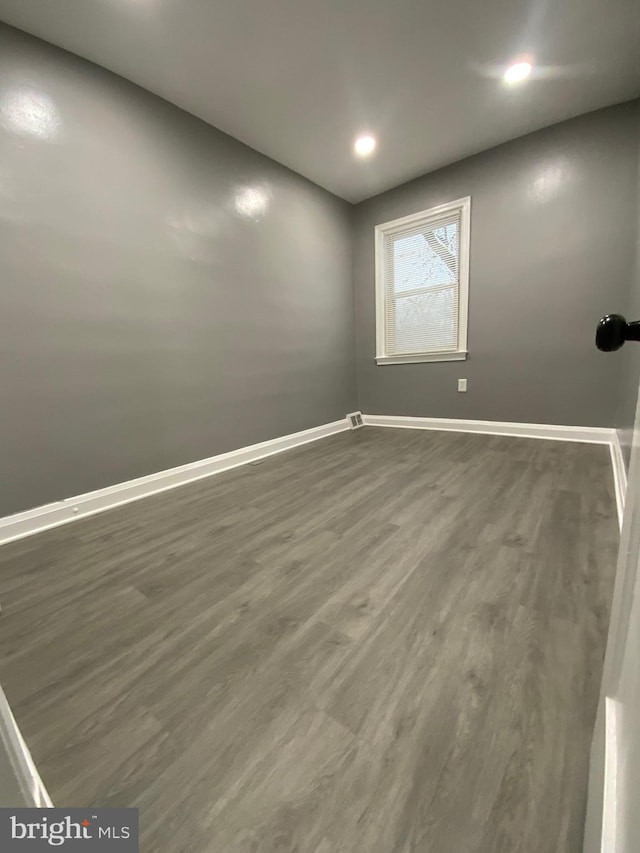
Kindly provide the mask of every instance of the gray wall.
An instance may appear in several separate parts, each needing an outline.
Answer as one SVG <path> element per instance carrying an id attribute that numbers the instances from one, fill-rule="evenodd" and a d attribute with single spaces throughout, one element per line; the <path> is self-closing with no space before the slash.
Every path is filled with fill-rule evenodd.
<path id="1" fill-rule="evenodd" d="M 349 205 L 195 118 L 110 73 L 5 26 L 0 27 L 0 390 L 0 516 L 343 417 L 356 406 Z"/>
<path id="2" fill-rule="evenodd" d="M 571 120 L 493 149 L 413 181 L 358 205 L 355 210 L 354 253 L 359 408 L 368 413 L 601 426 L 614 426 L 616 418 L 618 383 L 623 354 L 600 355 L 594 346 L 595 323 L 603 313 L 617 311 L 626 304 L 635 243 L 638 101 Z M 469 331 L 469 359 L 463 362 L 377 366 L 375 362 L 374 225 L 467 195 L 472 196 Z M 468 393 L 457 393 L 457 377 L 468 377 Z"/>
<path id="3" fill-rule="evenodd" d="M 635 234 L 638 103 L 615 107 L 549 128 L 406 184 L 354 208 L 224 134 L 112 74 L 0 24 L 0 516 L 340 418 L 356 406 L 353 298 L 355 302 L 359 406 L 364 412 L 629 427 L 640 370 L 640 351 L 600 356 L 593 346 L 594 324 L 602 312 L 620 310 L 640 317 L 639 293 L 629 290 Z M 472 196 L 471 294 L 468 362 L 375 366 L 373 225 L 468 194 Z M 460 375 L 470 380 L 466 395 L 455 391 Z"/>
<path id="4" fill-rule="evenodd" d="M 623 346 L 621 353 L 621 372 L 619 390 L 619 398 L 616 424 L 627 468 L 629 467 L 632 437 L 640 379 L 640 346 L 633 344 Z M 637 231 L 635 263 L 633 272 L 629 279 L 629 289 L 621 312 L 629 320 L 640 320 L 640 217 L 640 167 L 636 180 L 637 190 Z M 638 133 L 637 143 L 640 151 L 640 133 Z"/>

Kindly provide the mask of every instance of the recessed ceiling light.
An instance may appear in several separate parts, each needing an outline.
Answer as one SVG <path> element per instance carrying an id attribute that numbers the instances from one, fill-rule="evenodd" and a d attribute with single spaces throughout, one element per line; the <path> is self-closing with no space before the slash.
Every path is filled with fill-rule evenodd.
<path id="1" fill-rule="evenodd" d="M 357 155 L 361 157 L 365 157 L 371 155 L 374 151 L 377 144 L 375 138 L 369 135 L 365 135 L 356 139 L 354 146 L 354 150 Z"/>
<path id="2" fill-rule="evenodd" d="M 522 62 L 518 62 L 510 66 L 505 72 L 503 76 L 504 81 L 509 84 L 512 84 L 520 82 L 527 78 L 531 73 L 533 65 L 529 62 L 524 61 Z"/>

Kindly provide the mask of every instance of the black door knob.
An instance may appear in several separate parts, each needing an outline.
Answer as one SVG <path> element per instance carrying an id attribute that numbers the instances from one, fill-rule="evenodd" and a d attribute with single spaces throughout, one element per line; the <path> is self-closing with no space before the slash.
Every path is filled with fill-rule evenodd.
<path id="1" fill-rule="evenodd" d="M 622 315 L 616 314 L 607 314 L 599 322 L 596 331 L 596 336 L 595 340 L 597 348 L 602 351 L 615 351 L 622 347 L 625 342 L 629 340 L 640 341 L 640 321 L 636 321 L 628 323 Z"/>

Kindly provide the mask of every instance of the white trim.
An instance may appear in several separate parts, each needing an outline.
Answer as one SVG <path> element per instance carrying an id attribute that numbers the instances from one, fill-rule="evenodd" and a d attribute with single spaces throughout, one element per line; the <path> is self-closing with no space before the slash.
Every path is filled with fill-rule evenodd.
<path id="1" fill-rule="evenodd" d="M 374 233 L 375 272 L 376 360 L 379 364 L 392 364 L 458 360 L 465 358 L 467 353 L 470 254 L 471 196 L 466 196 L 444 204 L 375 226 Z M 385 301 L 386 295 L 384 275 L 384 241 L 386 236 L 405 229 L 420 222 L 427 222 L 460 209 L 461 216 L 460 225 L 458 303 L 458 342 L 456 351 L 446 357 L 439 353 L 424 353 L 408 356 L 387 354 L 385 327 Z M 428 358 L 434 354 L 437 358 Z"/>
<path id="2" fill-rule="evenodd" d="M 609 446 L 612 466 L 618 523 L 621 530 L 622 526 L 627 486 L 627 475 L 617 430 L 608 428 L 506 422 L 395 416 L 364 414 L 363 419 L 364 424 L 370 426 L 464 432 L 577 442 L 604 444 Z"/>
<path id="3" fill-rule="evenodd" d="M 494 435 L 509 435 L 522 437 L 603 444 L 611 444 L 616 430 L 607 428 L 506 422 L 435 418 L 375 415 L 363 414 L 364 425 L 385 427 L 480 433 Z"/>
<path id="4" fill-rule="evenodd" d="M 617 853 L 617 820 L 618 798 L 617 783 L 618 761 L 618 735 L 620 706 L 618 701 L 610 697 L 605 697 L 605 745 L 604 768 L 604 786 L 602 820 L 601 853 Z"/>
<path id="5" fill-rule="evenodd" d="M 470 255 L 471 227 L 471 196 L 466 196 L 462 201 L 460 237 L 459 248 L 460 255 L 459 260 L 459 298 L 458 319 L 458 351 L 467 353 L 468 345 L 468 317 L 469 295 Z"/>
<path id="6" fill-rule="evenodd" d="M 467 358 L 467 351 L 443 351 L 421 354 L 405 355 L 401 355 L 381 357 L 376 357 L 376 361 L 378 365 L 398 364 L 407 363 L 442 362 L 447 361 L 461 361 Z"/>
<path id="7" fill-rule="evenodd" d="M 26 807 L 51 808 L 53 804 L 35 766 L 34 762 L 21 734 L 2 688 L 0 686 L 0 742 L 5 752 L 5 756 L 10 762 L 15 775 L 16 788 L 24 798 Z"/>
<path id="8" fill-rule="evenodd" d="M 627 473 L 617 430 L 614 429 L 610 447 L 616 501 L 619 526 L 622 529 L 622 525 L 627 487 Z"/>
<path id="9" fill-rule="evenodd" d="M 470 204 L 471 196 L 465 196 L 429 209 L 420 211 L 382 223 L 376 226 L 376 230 L 381 229 L 387 233 L 391 233 L 402 230 L 417 223 L 429 220 L 434 219 L 468 205 L 470 210 Z"/>
<path id="10" fill-rule="evenodd" d="M 192 482 L 349 429 L 349 422 L 345 419 L 236 450 L 39 507 L 0 519 L 0 545 L 173 488 Z M 363 414 L 364 425 L 384 427 L 466 432 L 605 444 L 610 446 L 619 523 L 621 524 L 626 490 L 626 473 L 617 432 L 607 428 L 452 419 L 374 415 Z"/>
<path id="11" fill-rule="evenodd" d="M 0 519 L 0 545 L 67 523 L 197 480 L 216 474 L 349 429 L 346 418 L 335 422 L 256 444 L 101 489 L 75 497 L 66 499 Z"/>

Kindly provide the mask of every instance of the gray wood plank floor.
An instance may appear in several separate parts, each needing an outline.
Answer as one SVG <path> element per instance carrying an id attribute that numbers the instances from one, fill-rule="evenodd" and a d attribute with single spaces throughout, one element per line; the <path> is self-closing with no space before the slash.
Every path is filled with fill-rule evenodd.
<path id="1" fill-rule="evenodd" d="M 584 815 L 589 745 L 596 708 L 618 540 L 608 448 L 600 446 L 463 434 L 368 428 L 329 439 L 0 548 L 0 679 L 54 802 L 66 806 L 139 806 L 143 852 L 148 853 L 410 853 L 580 853 Z"/>

